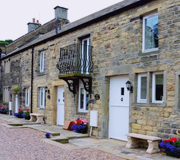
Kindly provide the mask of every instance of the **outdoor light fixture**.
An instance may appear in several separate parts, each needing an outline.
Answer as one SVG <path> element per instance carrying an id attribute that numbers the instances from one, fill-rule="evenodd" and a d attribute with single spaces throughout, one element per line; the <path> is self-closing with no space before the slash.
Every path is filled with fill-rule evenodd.
<path id="1" fill-rule="evenodd" d="M 47 91 L 49 95 L 50 93 L 50 91 L 46 85 L 45 90 L 46 93 Z"/>
<path id="2" fill-rule="evenodd" d="M 130 81 L 127 81 L 126 84 L 127 90 L 131 92 L 132 94 L 133 92 L 133 88 Z"/>
<path id="3" fill-rule="evenodd" d="M 48 91 L 48 87 L 46 85 L 45 90 L 46 93 Z"/>

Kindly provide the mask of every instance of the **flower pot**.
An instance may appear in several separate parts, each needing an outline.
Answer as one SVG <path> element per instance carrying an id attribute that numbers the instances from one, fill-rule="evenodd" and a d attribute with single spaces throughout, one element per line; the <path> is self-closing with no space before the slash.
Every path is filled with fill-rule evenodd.
<path id="1" fill-rule="evenodd" d="M 2 114 L 6 114 L 8 112 L 4 110 L 1 110 L 1 112 Z"/>
<path id="2" fill-rule="evenodd" d="M 18 114 L 17 117 L 20 118 L 24 118 L 22 114 Z"/>
<path id="3" fill-rule="evenodd" d="M 27 120 L 30 120 L 30 116 L 25 116 L 26 121 Z"/>

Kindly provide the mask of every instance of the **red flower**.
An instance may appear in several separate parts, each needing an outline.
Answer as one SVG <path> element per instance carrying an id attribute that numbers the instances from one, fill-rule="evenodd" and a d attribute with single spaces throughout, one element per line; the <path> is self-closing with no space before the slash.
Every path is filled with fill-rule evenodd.
<path id="1" fill-rule="evenodd" d="M 79 119 L 76 120 L 77 124 L 79 124 L 79 125 L 83 122 Z"/>
<path id="2" fill-rule="evenodd" d="M 163 141 L 166 142 L 164 143 L 171 142 L 175 143 L 175 142 L 179 140 L 176 138 L 171 138 Z"/>
<path id="3" fill-rule="evenodd" d="M 26 112 L 29 112 L 29 108 L 26 108 Z"/>
<path id="4" fill-rule="evenodd" d="M 74 121 L 71 122 L 73 126 L 75 123 Z"/>

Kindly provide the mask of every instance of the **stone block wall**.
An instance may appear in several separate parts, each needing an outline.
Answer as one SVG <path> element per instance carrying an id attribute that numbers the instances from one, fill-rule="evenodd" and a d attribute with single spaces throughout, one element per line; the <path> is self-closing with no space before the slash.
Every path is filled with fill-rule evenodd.
<path id="1" fill-rule="evenodd" d="M 180 46 L 178 41 L 180 34 L 180 24 L 179 20 L 180 12 L 180 0 L 153 0 L 142 6 L 139 6 L 102 20 L 58 37 L 35 47 L 34 58 L 34 76 L 33 99 L 33 112 L 44 113 L 47 118 L 47 123 L 52 124 L 56 124 L 57 104 L 57 86 L 65 86 L 65 120 L 74 120 L 82 117 L 89 120 L 89 113 L 85 113 L 83 114 L 78 112 L 78 94 L 74 95 L 69 91 L 65 82 L 58 79 L 58 72 L 56 65 L 59 60 L 59 53 L 61 48 L 72 44 L 85 36 L 90 35 L 91 41 L 93 48 L 93 72 L 92 76 L 93 80 L 91 103 L 89 107 L 89 111 L 92 109 L 98 111 L 98 127 L 93 129 L 93 135 L 104 138 L 108 137 L 109 123 L 109 81 L 110 77 L 121 75 L 129 75 L 129 78 L 133 85 L 134 91 L 130 96 L 130 132 L 156 136 L 167 138 L 177 136 L 175 133 L 180 128 L 179 124 L 180 120 L 179 104 L 180 94 L 179 87 L 180 77 L 180 59 L 179 55 L 180 51 Z M 150 78 L 154 72 L 163 72 L 165 80 L 164 82 L 165 92 L 164 100 L 163 104 L 153 104 L 151 98 L 151 80 L 149 86 L 149 101 L 145 104 L 141 104 L 137 103 L 137 75 L 140 73 L 147 73 Z M 154 11 L 158 11 L 159 21 L 159 51 L 148 53 L 142 53 L 142 17 Z M 46 99 L 46 108 L 43 110 L 39 109 L 38 104 L 38 88 L 47 86 L 50 91 L 51 99 Z M 22 77 L 24 83 L 28 83 L 30 79 L 29 64 L 27 64 L 26 56 L 23 56 L 21 63 L 24 63 L 24 67 Z M 45 70 L 44 74 L 39 74 L 39 53 L 44 50 L 45 56 Z M 99 94 L 101 98 L 99 100 L 95 100 L 94 95 Z M 22 53 L 22 55 L 31 54 L 31 50 L 29 50 Z"/>

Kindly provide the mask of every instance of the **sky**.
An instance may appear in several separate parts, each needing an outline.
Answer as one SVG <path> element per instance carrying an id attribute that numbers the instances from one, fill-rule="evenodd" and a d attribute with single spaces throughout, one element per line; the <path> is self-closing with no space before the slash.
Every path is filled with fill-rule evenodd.
<path id="1" fill-rule="evenodd" d="M 0 0 L 0 40 L 3 40 L 10 39 L 14 40 L 27 33 L 27 23 L 32 21 L 34 17 L 37 21 L 38 19 L 41 24 L 43 24 L 55 18 L 54 7 L 59 6 L 63 7 L 68 8 L 68 19 L 71 23 L 72 22 L 89 15 L 100 10 L 122 1 L 123 0 L 89 0 L 91 1 L 85 0 Z"/>

